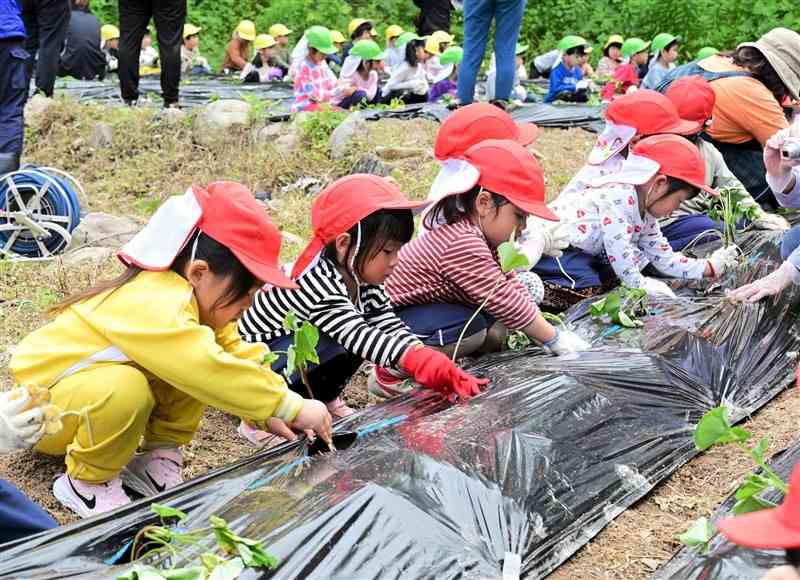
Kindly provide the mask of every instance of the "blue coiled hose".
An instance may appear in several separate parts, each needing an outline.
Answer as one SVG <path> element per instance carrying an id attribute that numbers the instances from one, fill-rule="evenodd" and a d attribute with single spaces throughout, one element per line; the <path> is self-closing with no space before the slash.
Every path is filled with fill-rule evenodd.
<path id="1" fill-rule="evenodd" d="M 63 251 L 68 246 L 70 235 L 64 236 L 64 230 L 68 235 L 76 228 L 80 221 L 80 205 L 76 188 L 80 188 L 79 184 L 70 176 L 54 169 L 28 165 L 19 170 L 0 177 L 0 254 L 4 249 L 18 255 L 29 258 L 40 258 Z M 44 237 L 37 242 L 35 234 L 5 212 L 21 211 L 19 198 L 26 206 L 42 192 L 46 187 L 36 207 L 27 212 L 29 219 L 41 225 L 50 233 L 49 237 Z M 16 224 L 17 229 L 4 231 L 2 227 Z M 13 236 L 14 240 L 9 248 L 5 247 Z M 14 195 L 13 188 L 19 193 L 18 197 Z"/>

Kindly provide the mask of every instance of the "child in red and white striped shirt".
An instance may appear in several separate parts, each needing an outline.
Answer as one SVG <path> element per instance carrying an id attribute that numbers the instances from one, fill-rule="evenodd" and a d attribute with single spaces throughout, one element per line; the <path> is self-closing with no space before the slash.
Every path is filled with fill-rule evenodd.
<path id="1" fill-rule="evenodd" d="M 546 206 L 543 174 L 536 160 L 521 144 L 509 140 L 485 140 L 469 148 L 463 156 L 463 171 L 450 175 L 446 183 L 440 183 L 442 196 L 423 218 L 423 225 L 430 230 L 401 248 L 398 262 L 384 286 L 400 317 L 425 344 L 451 352 L 465 324 L 478 306 L 486 302 L 484 309 L 467 330 L 468 340 L 458 348 L 460 354 L 498 349 L 507 331 L 519 329 L 557 355 L 586 349 L 590 345 L 573 333 L 556 329 L 542 317 L 529 291 L 515 272 L 502 273 L 497 254 L 497 247 L 522 230 L 530 214 L 554 221 L 558 219 Z M 391 378 L 376 372 L 378 381 Z"/>

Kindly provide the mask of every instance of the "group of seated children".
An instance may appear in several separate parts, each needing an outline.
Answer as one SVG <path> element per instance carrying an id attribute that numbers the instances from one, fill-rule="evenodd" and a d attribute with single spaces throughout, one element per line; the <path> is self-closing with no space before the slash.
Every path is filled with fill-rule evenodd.
<path id="1" fill-rule="evenodd" d="M 410 201 L 391 180 L 366 174 L 349 175 L 333 182 L 312 202 L 312 239 L 285 272 L 278 263 L 282 236 L 245 186 L 225 181 L 197 187 L 166 201 L 118 255 L 127 268 L 122 275 L 69 298 L 55 308 L 56 318 L 20 341 L 8 366 L 19 384 L 46 386 L 52 402 L 65 412 L 60 433 L 26 436 L 25 443 L 44 453 L 65 456 L 66 472 L 55 481 L 52 492 L 61 504 L 86 518 L 129 503 L 122 483 L 146 497 L 182 483 L 182 446 L 191 441 L 208 405 L 240 418 L 239 434 L 256 445 L 272 435 L 293 439 L 300 432 L 330 440 L 332 420 L 354 413 L 341 395 L 362 363 L 369 362 L 369 391 L 387 398 L 421 387 L 463 400 L 480 394 L 488 384 L 459 368 L 458 359 L 501 350 L 511 332 L 521 332 L 553 356 L 569 355 L 592 347 L 574 331 L 548 323 L 538 305 L 561 308 L 623 282 L 657 298 L 675 295 L 667 280 L 718 277 L 736 265 L 737 247 L 719 248 L 707 258 L 692 258 L 678 251 L 690 231 L 702 235 L 709 225 L 705 212 L 716 187 L 739 187 L 712 144 L 698 137 L 710 120 L 715 94 L 701 77 L 678 79 L 666 95 L 645 89 L 613 99 L 606 113 L 607 124 L 583 168 L 552 203 L 546 204 L 544 173 L 528 147 L 538 137 L 535 125 L 515 123 L 506 112 L 485 102 L 456 109 L 440 127 L 433 153 L 441 166 L 425 202 Z M 348 95 L 326 65 L 325 56 L 335 49 L 329 30 L 314 26 L 305 33 L 306 53 L 292 73 L 313 87 L 304 91 L 306 108 L 338 97 L 369 101 L 377 95 L 376 66 L 385 55 L 371 39 L 355 39 L 341 65 Z M 289 312 L 319 328 L 318 363 L 283 379 L 294 334 L 283 325 Z M 787 170 L 773 151 L 783 141 L 769 140 L 768 180 L 779 199 L 800 199 L 798 171 Z M 407 57 L 397 70 L 425 69 L 423 63 L 438 51 L 440 65 L 448 68 L 447 50 L 414 36 L 404 43 Z M 517 271 L 502 270 L 497 248 L 512 239 L 530 263 Z M 758 210 L 754 227 L 787 229 L 785 220 Z M 563 52 L 564 70 L 573 71 L 579 42 L 573 38 Z M 752 299 L 769 291 L 749 285 L 740 291 Z M 421 213 L 420 231 L 415 238 L 414 214 Z"/>

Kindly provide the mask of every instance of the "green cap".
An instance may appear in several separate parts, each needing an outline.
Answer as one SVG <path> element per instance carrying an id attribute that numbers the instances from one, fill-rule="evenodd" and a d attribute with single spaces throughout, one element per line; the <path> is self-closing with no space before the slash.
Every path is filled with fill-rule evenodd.
<path id="1" fill-rule="evenodd" d="M 386 55 L 380 48 L 376 42 L 366 39 L 368 40 L 361 40 L 354 43 L 349 53 L 349 54 L 360 57 L 363 60 L 372 60 L 376 61 L 385 59 Z"/>
<path id="2" fill-rule="evenodd" d="M 308 46 L 315 49 L 324 54 L 332 54 L 338 51 L 337 50 L 333 43 L 330 30 L 321 26 L 311 26 L 306 32 L 306 37 Z"/>
<path id="3" fill-rule="evenodd" d="M 515 53 L 517 55 L 522 54 L 528 50 L 528 45 L 524 45 L 519 43 L 516 44 Z"/>
<path id="4" fill-rule="evenodd" d="M 574 35 L 570 35 L 565 37 L 559 42 L 557 47 L 560 51 L 565 53 L 571 49 L 580 46 L 584 45 L 588 45 L 587 41 L 582 37 Z"/>
<path id="5" fill-rule="evenodd" d="M 399 48 L 405 46 L 409 42 L 413 40 L 422 40 L 422 37 L 417 35 L 412 32 L 404 32 L 396 39 L 395 46 Z"/>
<path id="6" fill-rule="evenodd" d="M 701 60 L 719 53 L 719 50 L 713 47 L 707 46 L 700 49 L 697 54 L 696 57 L 697 60 Z"/>
<path id="7" fill-rule="evenodd" d="M 638 38 L 628 38 L 623 44 L 621 49 L 624 57 L 628 58 L 647 49 L 651 43 Z"/>
<path id="8" fill-rule="evenodd" d="M 463 55 L 463 49 L 458 46 L 450 46 L 445 50 L 439 58 L 439 62 L 443 65 L 454 64 L 458 64 L 462 61 Z"/>
<path id="9" fill-rule="evenodd" d="M 674 41 L 680 40 L 680 36 L 675 36 L 668 33 L 660 33 L 652 40 L 651 47 L 651 51 L 655 54 L 659 54 L 661 50 L 665 48 Z"/>

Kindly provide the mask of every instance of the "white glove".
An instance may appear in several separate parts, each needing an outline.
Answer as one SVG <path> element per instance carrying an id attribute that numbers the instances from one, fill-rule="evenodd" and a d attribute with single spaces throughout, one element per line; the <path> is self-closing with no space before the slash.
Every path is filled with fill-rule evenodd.
<path id="1" fill-rule="evenodd" d="M 522 269 L 528 270 L 539 262 L 544 250 L 545 240 L 540 231 L 536 231 L 526 228 L 515 242 L 515 246 L 519 252 L 526 256 L 529 264 Z"/>
<path id="2" fill-rule="evenodd" d="M 796 172 L 793 173 L 792 167 L 800 165 L 800 160 L 786 160 L 782 159 L 780 151 L 782 145 L 787 137 L 800 138 L 800 130 L 796 121 L 790 127 L 780 130 L 767 140 L 763 150 L 763 154 L 766 171 L 766 180 L 772 191 L 776 193 L 784 193 L 788 188 L 794 179 L 798 177 Z"/>
<path id="3" fill-rule="evenodd" d="M 786 219 L 778 215 L 765 212 L 761 212 L 758 216 L 752 223 L 754 228 L 760 230 L 769 230 L 784 231 L 789 230 L 791 226 Z"/>
<path id="4" fill-rule="evenodd" d="M 577 82 L 575 86 L 577 90 L 588 89 L 589 85 L 589 81 L 587 80 L 581 80 Z"/>
<path id="5" fill-rule="evenodd" d="M 553 257 L 562 257 L 564 249 L 568 247 L 570 242 L 567 228 L 565 222 L 558 222 L 547 220 L 533 216 L 529 216 L 526 223 L 526 227 L 522 235 L 523 240 L 528 236 L 534 237 L 538 234 L 541 238 L 543 243 L 542 254 Z M 536 264 L 531 261 L 531 265 Z"/>
<path id="6" fill-rule="evenodd" d="M 587 350 L 591 348 L 590 344 L 574 332 L 562 330 L 555 326 L 556 336 L 552 339 L 544 343 L 543 346 L 549 353 L 555 356 L 561 356 Z"/>
<path id="7" fill-rule="evenodd" d="M 641 284 L 641 288 L 645 290 L 649 297 L 667 297 L 671 298 L 675 297 L 675 294 L 671 288 L 664 282 L 655 278 L 643 277 Z"/>
<path id="8" fill-rule="evenodd" d="M 752 303 L 756 302 L 765 297 L 778 294 L 783 290 L 792 284 L 796 284 L 800 283 L 800 272 L 794 265 L 786 260 L 779 268 L 768 275 L 751 283 L 734 290 L 728 292 L 727 297 L 734 302 L 741 302 L 745 300 Z"/>
<path id="9" fill-rule="evenodd" d="M 428 91 L 428 85 L 426 81 L 422 79 L 417 79 L 412 82 L 412 93 L 419 95 L 425 95 Z"/>
<path id="10" fill-rule="evenodd" d="M 42 408 L 38 406 L 26 411 L 26 407 L 30 404 L 31 398 L 24 386 L 4 393 L 0 396 L 0 452 L 8 452 L 33 446 L 40 440 L 44 433 L 44 416 Z M 12 400 L 13 396 L 18 398 Z"/>
<path id="11" fill-rule="evenodd" d="M 733 244 L 727 247 L 721 248 L 712 253 L 708 261 L 712 268 L 714 276 L 718 277 L 727 271 L 736 267 L 737 263 L 737 258 L 740 253 L 739 248 Z"/>

